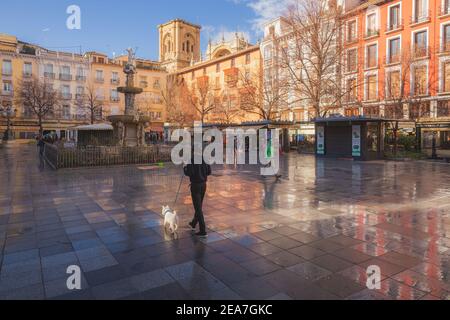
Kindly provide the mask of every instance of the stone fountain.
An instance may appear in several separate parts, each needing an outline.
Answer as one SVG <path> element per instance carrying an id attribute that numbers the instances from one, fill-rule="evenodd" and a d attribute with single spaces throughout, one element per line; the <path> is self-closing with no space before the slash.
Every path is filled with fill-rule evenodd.
<path id="1" fill-rule="evenodd" d="M 138 111 L 135 107 L 135 99 L 137 95 L 142 93 L 143 89 L 135 87 L 135 75 L 137 72 L 135 55 L 132 49 L 127 49 L 128 53 L 128 60 L 124 67 L 124 72 L 126 75 L 126 87 L 118 87 L 117 91 L 125 95 L 125 115 L 114 115 L 107 118 L 112 123 L 114 130 L 114 135 L 118 142 L 118 146 L 129 147 L 135 147 L 145 145 L 145 128 L 149 125 L 151 118 L 140 115 Z"/>

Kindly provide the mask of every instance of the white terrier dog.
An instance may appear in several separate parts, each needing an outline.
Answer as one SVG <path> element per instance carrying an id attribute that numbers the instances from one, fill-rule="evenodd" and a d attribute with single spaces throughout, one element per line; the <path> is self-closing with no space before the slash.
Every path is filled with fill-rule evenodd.
<path id="1" fill-rule="evenodd" d="M 164 226 L 167 231 L 167 226 L 171 234 L 175 234 L 178 229 L 179 221 L 178 216 L 176 211 L 172 211 L 169 206 L 163 206 L 162 209 L 162 215 L 164 218 Z"/>

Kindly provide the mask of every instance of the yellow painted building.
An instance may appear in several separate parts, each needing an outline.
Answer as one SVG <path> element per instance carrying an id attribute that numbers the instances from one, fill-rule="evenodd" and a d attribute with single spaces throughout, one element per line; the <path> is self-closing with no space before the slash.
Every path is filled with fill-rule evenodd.
<path id="1" fill-rule="evenodd" d="M 0 106 L 14 106 L 16 114 L 12 122 L 12 132 L 15 138 L 33 138 L 38 132 L 37 118 L 30 109 L 15 103 L 14 96 L 22 79 L 30 78 L 34 76 L 48 80 L 64 97 L 53 113 L 46 116 L 44 120 L 44 132 L 55 131 L 63 138 L 68 129 L 78 125 L 90 123 L 90 110 L 85 106 L 80 106 L 80 97 L 85 96 L 90 91 L 94 92 L 96 100 L 101 102 L 101 110 L 96 113 L 96 122 L 105 122 L 108 116 L 123 113 L 125 103 L 123 94 L 118 93 L 117 88 L 125 85 L 125 76 L 122 69 L 128 56 L 109 57 L 103 53 L 91 52 L 80 54 L 53 51 L 39 46 L 23 42 L 13 36 L 0 34 Z M 239 122 L 260 120 L 256 115 L 242 112 L 239 107 L 241 97 L 240 76 L 249 74 L 258 76 L 261 69 L 261 57 L 259 45 L 252 45 L 238 34 L 229 41 L 222 40 L 215 44 L 209 43 L 206 52 L 202 55 L 200 39 L 201 27 L 180 19 L 175 19 L 159 26 L 159 61 L 137 59 L 137 74 L 135 78 L 135 85 L 140 87 L 145 91 L 136 98 L 137 109 L 141 114 L 152 117 L 152 123 L 147 132 L 163 133 L 167 115 L 164 98 L 168 76 L 182 76 L 191 89 L 199 79 L 208 79 L 216 100 L 222 102 L 226 101 L 236 112 L 233 122 Z M 225 123 L 224 114 L 216 110 L 206 117 L 208 122 Z M 0 136 L 6 129 L 6 120 L 0 117 Z"/>

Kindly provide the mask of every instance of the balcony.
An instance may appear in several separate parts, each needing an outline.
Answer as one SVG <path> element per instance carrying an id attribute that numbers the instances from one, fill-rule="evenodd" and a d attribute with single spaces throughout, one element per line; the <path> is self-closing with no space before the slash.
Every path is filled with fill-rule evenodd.
<path id="1" fill-rule="evenodd" d="M 48 72 L 44 72 L 44 77 L 47 79 L 55 79 L 55 73 Z"/>
<path id="2" fill-rule="evenodd" d="M 397 24 L 391 23 L 387 24 L 386 27 L 386 31 L 384 32 L 388 33 L 392 32 L 401 31 L 404 29 L 404 20 L 402 19 L 400 23 L 395 23 Z"/>
<path id="3" fill-rule="evenodd" d="M 119 85 L 120 83 L 120 79 L 111 79 L 111 84 L 115 85 Z"/>
<path id="4" fill-rule="evenodd" d="M 61 93 L 61 98 L 64 100 L 71 100 L 72 98 L 72 94 L 68 93 L 63 93 L 62 95 Z"/>
<path id="5" fill-rule="evenodd" d="M 140 87 L 143 88 L 147 88 L 148 86 L 148 82 L 146 81 L 140 81 Z"/>
<path id="6" fill-rule="evenodd" d="M 2 75 L 5 76 L 12 76 L 12 70 L 10 69 L 2 69 Z"/>
<path id="7" fill-rule="evenodd" d="M 2 91 L 1 95 L 3 96 L 12 97 L 13 95 L 13 91 L 9 90 L 2 90 Z"/>
<path id="8" fill-rule="evenodd" d="M 81 75 L 77 75 L 76 77 L 76 81 L 85 82 L 86 80 L 86 76 Z"/>
<path id="9" fill-rule="evenodd" d="M 30 72 L 23 72 L 23 77 L 26 78 L 31 78 L 32 77 L 32 73 Z"/>
<path id="10" fill-rule="evenodd" d="M 104 78 L 95 78 L 95 82 L 100 83 L 104 83 Z"/>
<path id="11" fill-rule="evenodd" d="M 424 59 L 429 57 L 430 50 L 429 47 L 417 47 L 413 49 L 412 54 L 413 58 L 416 59 Z"/>
<path id="12" fill-rule="evenodd" d="M 431 21 L 431 11 L 429 11 L 420 15 L 410 17 L 410 25 L 413 26 L 418 24 L 427 23 Z"/>
<path id="13" fill-rule="evenodd" d="M 110 101 L 113 102 L 120 102 L 120 97 L 110 97 Z"/>
<path id="14" fill-rule="evenodd" d="M 380 30 L 378 29 L 367 29 L 365 35 L 365 39 L 376 37 L 380 35 Z"/>
<path id="15" fill-rule="evenodd" d="M 70 74 L 61 73 L 60 75 L 59 73 L 59 80 L 67 81 L 71 81 L 72 79 L 72 75 Z"/>
<path id="16" fill-rule="evenodd" d="M 83 94 L 76 94 L 75 97 L 76 100 L 83 100 L 85 97 L 85 95 Z"/>

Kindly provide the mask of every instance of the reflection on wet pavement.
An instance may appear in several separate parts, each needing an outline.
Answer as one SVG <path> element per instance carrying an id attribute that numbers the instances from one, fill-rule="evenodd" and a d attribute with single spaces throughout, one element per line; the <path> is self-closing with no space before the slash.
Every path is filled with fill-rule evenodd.
<path id="1" fill-rule="evenodd" d="M 170 165 L 155 171 L 139 166 L 51 171 L 38 162 L 34 146 L 9 146 L 0 150 L 0 265 L 0 299 L 88 298 L 103 299 L 308 299 L 450 299 L 450 165 L 425 162 L 381 162 L 361 163 L 342 160 L 326 160 L 294 154 L 282 158 L 282 179 L 260 177 L 258 167 L 215 167 L 208 188 L 205 211 L 210 236 L 207 240 L 197 241 L 187 229 L 181 229 L 176 239 L 164 233 L 160 213 L 162 204 L 172 204 L 181 176 L 181 169 Z M 71 293 L 65 286 L 67 265 L 79 264 L 83 273 L 83 290 Z M 185 180 L 177 207 L 184 226 L 193 215 L 188 184 Z M 382 276 L 379 290 L 366 289 L 367 266 L 377 265 L 381 268 Z"/>

